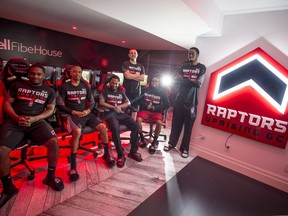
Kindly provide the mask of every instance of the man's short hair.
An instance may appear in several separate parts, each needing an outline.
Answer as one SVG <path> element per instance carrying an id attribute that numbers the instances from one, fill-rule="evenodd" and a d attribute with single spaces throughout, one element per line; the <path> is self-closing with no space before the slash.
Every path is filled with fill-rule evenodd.
<path id="1" fill-rule="evenodd" d="M 120 79 L 117 75 L 113 74 L 110 78 L 109 82 L 113 79 L 118 79 L 119 83 L 120 81 Z"/>
<path id="2" fill-rule="evenodd" d="M 42 70 L 45 75 L 45 69 L 43 65 L 44 64 L 38 63 L 34 63 L 36 64 L 33 64 L 29 67 L 28 72 L 29 73 L 32 68 L 38 68 L 42 69 Z"/>
<path id="3" fill-rule="evenodd" d="M 197 54 L 200 54 L 200 52 L 198 48 L 196 47 L 192 47 L 188 50 L 195 50 Z"/>

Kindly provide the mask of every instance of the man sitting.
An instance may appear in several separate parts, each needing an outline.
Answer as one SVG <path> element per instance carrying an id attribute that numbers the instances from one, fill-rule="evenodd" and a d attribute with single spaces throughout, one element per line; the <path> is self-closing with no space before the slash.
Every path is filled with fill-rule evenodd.
<path id="1" fill-rule="evenodd" d="M 0 130 L 0 177 L 3 185 L 3 189 L 0 200 L 0 208 L 18 193 L 18 189 L 13 185 L 10 173 L 10 160 L 9 153 L 14 149 L 26 138 L 31 139 L 33 143 L 46 146 L 48 155 L 48 173 L 43 182 L 54 190 L 59 191 L 63 190 L 64 185 L 60 177 L 55 177 L 55 171 L 59 155 L 58 140 L 52 127 L 44 120 L 53 114 L 55 106 L 55 94 L 53 89 L 47 86 L 42 84 L 45 77 L 45 70 L 43 66 L 39 64 L 35 64 L 29 67 L 28 74 L 29 82 L 22 81 L 12 84 L 7 94 L 4 104 L 4 110 L 8 116 Z"/>
<path id="2" fill-rule="evenodd" d="M 62 85 L 59 90 L 59 94 L 57 102 L 57 107 L 62 111 L 69 114 L 67 122 L 68 131 L 72 133 L 72 137 L 70 141 L 71 147 L 71 153 L 70 157 L 71 161 L 71 166 L 69 174 L 70 181 L 75 181 L 79 179 L 79 175 L 76 168 L 76 155 L 79 145 L 79 141 L 81 134 L 81 128 L 87 125 L 100 131 L 100 136 L 102 140 L 104 147 L 104 158 L 107 163 L 111 167 L 115 165 L 114 159 L 110 156 L 108 148 L 108 140 L 107 129 L 104 123 L 91 112 L 95 105 L 95 102 L 91 92 L 91 88 L 87 84 L 81 80 L 82 76 L 82 68 L 79 66 L 73 66 L 70 71 L 71 79 L 70 81 L 63 84 Z"/>
<path id="3" fill-rule="evenodd" d="M 154 138 L 149 148 L 149 153 L 151 154 L 155 154 L 156 150 L 157 140 L 159 135 L 161 131 L 163 115 L 163 111 L 169 108 L 170 105 L 167 97 L 165 93 L 159 86 L 159 79 L 157 76 L 153 76 L 151 80 L 149 86 L 142 91 L 139 101 L 140 109 L 137 116 L 137 122 L 139 125 L 140 129 L 140 133 L 141 142 L 140 147 L 145 148 L 147 144 L 146 144 L 143 133 L 142 132 L 142 124 L 143 120 L 148 121 L 152 123 L 155 123 L 156 125 L 154 133 Z"/>
<path id="4" fill-rule="evenodd" d="M 119 85 L 120 79 L 117 75 L 112 75 L 109 81 L 109 87 L 105 88 L 100 94 L 99 99 L 99 105 L 109 109 L 110 111 L 105 114 L 105 119 L 112 133 L 112 139 L 115 145 L 118 154 L 117 165 L 119 167 L 124 167 L 126 159 L 124 155 L 123 149 L 121 144 L 120 133 L 120 125 L 126 125 L 131 132 L 130 136 L 130 141 L 131 147 L 130 152 L 127 156 L 139 162 L 143 160 L 141 156 L 138 152 L 137 154 L 138 148 L 138 137 L 139 127 L 132 117 L 122 111 L 126 108 L 131 104 L 123 91 L 119 90 Z"/>

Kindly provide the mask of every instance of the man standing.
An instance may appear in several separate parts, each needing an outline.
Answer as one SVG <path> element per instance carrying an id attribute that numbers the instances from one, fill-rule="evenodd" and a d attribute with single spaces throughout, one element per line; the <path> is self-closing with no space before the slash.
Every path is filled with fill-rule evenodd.
<path id="1" fill-rule="evenodd" d="M 168 145 L 164 146 L 164 151 L 170 151 L 171 149 L 176 147 L 183 125 L 184 125 L 184 133 L 181 144 L 180 148 L 181 156 L 186 159 L 189 155 L 189 147 L 191 134 L 192 130 L 196 117 L 197 113 L 197 109 L 199 89 L 203 83 L 206 70 L 206 66 L 198 62 L 199 53 L 199 49 L 195 47 L 191 47 L 188 52 L 188 61 L 184 63 L 181 67 L 179 72 L 176 76 L 176 82 L 178 82 L 180 86 L 179 88 L 179 92 L 176 99 L 173 112 L 172 125 L 171 133 L 169 139 Z"/>
<path id="2" fill-rule="evenodd" d="M 18 146 L 25 137 L 31 139 L 33 143 L 46 146 L 47 148 L 48 160 L 48 172 L 43 182 L 54 190 L 59 191 L 64 190 L 64 185 L 60 177 L 55 177 L 55 171 L 59 155 L 58 140 L 52 127 L 44 120 L 53 114 L 55 106 L 55 94 L 52 88 L 42 84 L 45 77 L 45 70 L 43 66 L 39 64 L 35 64 L 29 67 L 28 74 L 29 82 L 15 82 L 9 89 L 4 104 L 4 110 L 8 117 L 0 131 L 0 177 L 3 185 L 3 189 L 0 200 L 0 208 L 18 193 L 18 189 L 13 185 L 10 173 L 10 160 L 9 153 Z"/>
<path id="3" fill-rule="evenodd" d="M 154 137 L 152 142 L 149 148 L 149 153 L 151 154 L 155 154 L 156 150 L 157 142 L 158 137 L 161 131 L 163 116 L 163 112 L 168 109 L 170 105 L 167 96 L 164 91 L 163 91 L 159 85 L 160 80 L 157 76 L 153 76 L 148 87 L 144 89 L 140 97 L 139 103 L 140 107 L 140 111 L 138 113 L 137 118 L 137 122 L 139 125 L 140 129 L 140 133 L 141 142 L 140 147 L 145 148 L 147 144 L 146 144 L 143 133 L 142 132 L 142 123 L 144 119 L 144 121 L 148 121 L 151 123 L 155 123 L 156 125 L 154 133 Z"/>
<path id="4" fill-rule="evenodd" d="M 60 87 L 58 100 L 57 103 L 57 107 L 62 111 L 69 114 L 67 122 L 68 131 L 72 133 L 72 137 L 70 141 L 71 147 L 71 153 L 70 157 L 71 161 L 71 168 L 69 173 L 69 177 L 71 181 L 75 181 L 79 179 L 78 173 L 76 169 L 76 155 L 79 145 L 79 141 L 81 134 L 81 128 L 87 125 L 100 131 L 100 136 L 104 145 L 104 160 L 112 167 L 115 163 L 114 159 L 110 156 L 108 148 L 108 140 L 107 129 L 104 123 L 91 112 L 95 105 L 94 99 L 92 95 L 90 87 L 84 82 L 81 80 L 82 76 L 82 68 L 79 66 L 73 66 L 70 71 L 71 80 L 65 83 Z"/>
<path id="5" fill-rule="evenodd" d="M 141 93 L 141 88 L 140 81 L 144 81 L 145 70 L 143 65 L 137 62 L 138 54 L 138 53 L 136 49 L 130 49 L 128 54 L 129 58 L 129 60 L 124 62 L 122 65 L 122 70 L 124 75 L 124 79 L 123 86 L 124 87 L 126 91 L 125 92 L 127 96 L 130 101 L 133 108 L 138 109 L 138 105 L 137 101 Z M 132 112 L 132 118 L 136 120 L 136 112 Z"/>
<path id="6" fill-rule="evenodd" d="M 128 157 L 129 157 L 139 162 L 142 161 L 142 157 L 138 152 L 138 139 L 139 127 L 137 123 L 127 114 L 122 111 L 130 105 L 129 99 L 127 97 L 124 92 L 119 90 L 119 85 L 120 79 L 117 75 L 112 75 L 109 81 L 109 87 L 105 88 L 100 94 L 99 99 L 99 104 L 104 107 L 109 109 L 110 111 L 105 114 L 105 119 L 112 133 L 112 139 L 115 145 L 118 154 L 117 165 L 119 167 L 124 167 L 126 159 L 124 155 L 124 151 L 121 144 L 120 133 L 120 125 L 125 125 L 130 131 L 131 129 L 130 140 L 131 148 Z"/>

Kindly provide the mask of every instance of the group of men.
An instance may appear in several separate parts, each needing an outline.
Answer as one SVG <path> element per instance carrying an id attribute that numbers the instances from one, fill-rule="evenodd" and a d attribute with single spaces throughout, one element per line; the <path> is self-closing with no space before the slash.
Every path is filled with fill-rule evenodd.
<path id="1" fill-rule="evenodd" d="M 30 66 L 28 73 L 29 82 L 15 82 L 8 90 L 3 106 L 7 117 L 0 129 L 0 176 L 3 187 L 0 199 L 0 208 L 19 192 L 13 183 L 10 174 L 10 160 L 9 153 L 19 145 L 24 138 L 30 138 L 34 144 L 47 146 L 48 162 L 48 171 L 43 183 L 57 191 L 64 190 L 64 185 L 62 179 L 54 175 L 59 155 L 58 141 L 54 129 L 44 120 L 53 114 L 55 107 L 69 115 L 67 122 L 67 129 L 72 135 L 70 142 L 71 147 L 69 179 L 74 182 L 80 178 L 77 171 L 76 156 L 82 127 L 89 126 L 95 128 L 99 131 L 104 148 L 103 158 L 110 167 L 117 166 L 121 168 L 125 165 L 126 158 L 121 144 L 120 133 L 120 124 L 125 126 L 131 131 L 130 138 L 131 149 L 127 156 L 139 162 L 143 159 L 138 151 L 139 137 L 141 141 L 140 146 L 144 148 L 147 144 L 142 131 L 142 121 L 148 121 L 156 124 L 153 140 L 149 148 L 149 153 L 153 154 L 156 152 L 158 135 L 160 134 L 163 116 L 163 111 L 170 107 L 167 96 L 159 86 L 160 78 L 152 75 L 148 87 L 141 92 L 140 81 L 144 80 L 144 67 L 137 60 L 138 54 L 136 49 L 130 49 L 128 55 L 130 60 L 123 63 L 122 68 L 124 76 L 124 92 L 120 87 L 120 78 L 113 74 L 109 80 L 108 85 L 104 87 L 99 97 L 99 105 L 109 110 L 101 120 L 92 113 L 95 103 L 90 87 L 82 79 L 82 68 L 74 65 L 70 70 L 71 81 L 61 84 L 57 98 L 53 89 L 43 84 L 45 76 L 45 68 L 40 64 L 34 64 Z M 193 46 L 188 53 L 188 62 L 184 63 L 176 77 L 180 87 L 173 113 L 172 128 L 169 141 L 163 150 L 168 151 L 176 147 L 183 124 L 185 125 L 184 135 L 180 149 L 182 157 L 186 158 L 189 154 L 189 146 L 191 131 L 196 115 L 198 99 L 198 91 L 203 81 L 206 68 L 197 61 L 199 50 Z M 112 139 L 116 147 L 117 157 L 116 161 L 109 153 L 107 129 L 104 120 L 112 133 Z M 124 111 L 130 105 L 140 109 L 136 118 L 135 114 L 129 114 Z"/>

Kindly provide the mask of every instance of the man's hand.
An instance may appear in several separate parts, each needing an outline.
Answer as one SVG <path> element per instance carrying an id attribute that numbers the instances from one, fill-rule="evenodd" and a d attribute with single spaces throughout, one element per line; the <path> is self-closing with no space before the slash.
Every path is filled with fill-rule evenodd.
<path id="1" fill-rule="evenodd" d="M 74 115 L 79 116 L 77 117 L 82 117 L 87 116 L 90 112 L 89 108 L 88 110 L 78 111 L 73 110 L 72 113 Z"/>
<path id="2" fill-rule="evenodd" d="M 36 120 L 36 118 L 32 116 L 19 116 L 18 123 L 19 126 L 30 127 L 32 123 L 34 123 Z"/>
<path id="3" fill-rule="evenodd" d="M 121 107 L 117 106 L 114 106 L 113 108 L 117 113 L 121 113 L 122 111 Z"/>
<path id="4" fill-rule="evenodd" d="M 150 103 L 147 107 L 148 110 L 154 110 L 154 108 Z"/>

